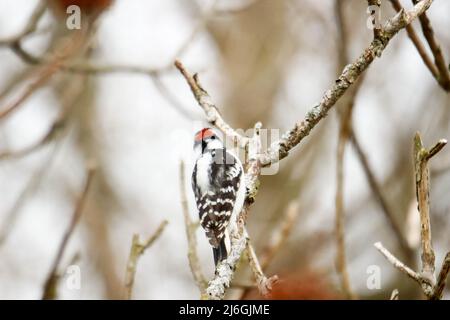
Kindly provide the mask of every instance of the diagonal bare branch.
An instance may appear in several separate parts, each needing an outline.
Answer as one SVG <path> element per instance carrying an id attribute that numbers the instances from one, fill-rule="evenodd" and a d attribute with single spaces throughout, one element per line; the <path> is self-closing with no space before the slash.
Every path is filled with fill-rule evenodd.
<path id="1" fill-rule="evenodd" d="M 432 300 L 438 300 L 442 299 L 443 292 L 445 287 L 448 275 L 450 272 L 450 252 L 448 252 L 445 257 L 444 260 L 441 270 L 439 274 L 437 283 L 434 289 L 433 294 L 431 297 Z"/>
<path id="2" fill-rule="evenodd" d="M 442 88 L 447 91 L 450 91 L 450 73 L 440 46 L 437 40 L 434 35 L 434 31 L 431 25 L 431 23 L 425 11 L 423 14 L 419 16 L 419 20 L 421 25 L 423 34 L 433 54 L 434 58 L 435 64 L 439 72 L 439 76 L 437 79 Z M 416 5 L 418 2 L 418 0 L 411 0 Z"/>
<path id="3" fill-rule="evenodd" d="M 396 268 L 403 273 L 404 273 L 412 279 L 421 284 L 422 282 L 421 276 L 413 270 L 411 269 L 402 262 L 399 260 L 382 245 L 381 242 L 378 242 L 374 244 L 375 248 L 382 253 L 389 262 Z"/>
<path id="4" fill-rule="evenodd" d="M 334 84 L 324 94 L 320 102 L 315 105 L 307 114 L 304 120 L 296 123 L 293 128 L 286 132 L 278 142 L 273 144 L 260 158 L 262 166 L 268 166 L 272 163 L 275 163 L 286 157 L 292 149 L 300 143 L 322 119 L 326 117 L 328 112 L 361 75 L 371 64 L 376 58 L 380 56 L 390 41 L 399 31 L 407 26 L 416 18 L 426 11 L 434 0 L 423 0 L 418 3 L 409 11 L 401 11 L 386 22 L 379 38 L 375 39 L 354 62 L 346 66 Z"/>
<path id="5" fill-rule="evenodd" d="M 91 166 L 88 170 L 86 181 L 84 186 L 80 197 L 76 205 L 71 221 L 67 230 L 64 235 L 60 245 L 58 249 L 57 254 L 53 262 L 49 273 L 47 277 L 44 285 L 44 289 L 42 299 L 55 299 L 57 295 L 56 293 L 58 277 L 58 268 L 62 259 L 69 240 L 73 232 L 81 217 L 86 201 L 95 173 L 95 168 Z"/>
<path id="6" fill-rule="evenodd" d="M 258 289 L 260 293 L 263 297 L 268 297 L 271 291 L 273 286 L 278 280 L 278 276 L 276 275 L 268 278 L 265 274 L 260 263 L 258 259 L 255 251 L 249 239 L 247 241 L 247 250 L 246 248 L 247 256 L 249 261 L 250 267 L 256 280 L 256 284 Z"/>
<path id="7" fill-rule="evenodd" d="M 175 62 L 175 66 L 181 73 L 187 82 L 193 94 L 199 105 L 204 111 L 207 117 L 207 121 L 220 130 L 227 136 L 231 138 L 236 142 L 240 142 L 240 144 L 243 148 L 248 142 L 248 138 L 241 135 L 237 132 L 229 125 L 225 121 L 222 117 L 216 105 L 213 103 L 211 98 L 205 89 L 200 85 L 199 80 L 196 74 L 192 75 L 188 72 L 180 61 L 176 60 Z"/>
<path id="8" fill-rule="evenodd" d="M 168 223 L 168 220 L 163 220 L 155 232 L 148 239 L 141 243 L 140 239 L 139 234 L 134 234 L 132 240 L 132 244 L 127 265 L 125 281 L 125 293 L 124 298 L 128 300 L 131 299 L 134 282 L 137 265 L 138 260 L 144 253 L 161 235 Z"/>
<path id="9" fill-rule="evenodd" d="M 428 54 L 419 37 L 415 31 L 413 26 L 414 25 L 410 24 L 405 27 L 408 36 L 422 59 L 424 63 L 431 73 L 437 81 L 439 77 L 439 72 L 436 67 L 434 63 Z M 399 0 L 390 0 L 393 7 L 397 12 L 404 10 Z"/>

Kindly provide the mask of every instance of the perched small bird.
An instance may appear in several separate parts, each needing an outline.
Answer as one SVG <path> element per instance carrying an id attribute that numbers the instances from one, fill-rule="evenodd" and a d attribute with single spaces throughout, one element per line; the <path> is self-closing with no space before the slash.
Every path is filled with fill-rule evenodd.
<path id="1" fill-rule="evenodd" d="M 213 248 L 214 261 L 216 266 L 223 260 L 227 258 L 230 248 L 230 230 L 236 227 L 236 217 L 242 209 L 245 197 L 245 184 L 243 180 L 244 174 L 243 167 L 239 158 L 227 151 L 223 143 L 211 128 L 205 128 L 195 133 L 194 144 L 194 151 L 196 155 L 196 160 L 192 175 L 192 186 L 194 193 L 199 214 L 200 223 L 205 232 L 210 244 Z"/>

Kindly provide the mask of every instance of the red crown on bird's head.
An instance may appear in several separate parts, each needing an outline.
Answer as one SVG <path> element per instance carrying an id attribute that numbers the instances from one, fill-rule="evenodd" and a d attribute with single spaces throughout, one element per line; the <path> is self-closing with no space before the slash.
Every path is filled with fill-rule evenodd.
<path id="1" fill-rule="evenodd" d="M 201 141 L 209 137 L 216 136 L 216 135 L 212 129 L 210 128 L 203 128 L 202 130 L 198 131 L 195 135 L 195 136 L 194 140 L 197 142 Z"/>

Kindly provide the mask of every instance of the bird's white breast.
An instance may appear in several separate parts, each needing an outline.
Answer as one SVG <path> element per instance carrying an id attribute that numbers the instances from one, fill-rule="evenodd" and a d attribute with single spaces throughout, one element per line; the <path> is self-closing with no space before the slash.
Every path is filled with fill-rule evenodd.
<path id="1" fill-rule="evenodd" d="M 197 168 L 196 175 L 197 183 L 203 193 L 209 190 L 210 180 L 210 168 L 212 160 L 212 157 L 210 153 L 206 153 L 201 156 L 197 161 Z"/>

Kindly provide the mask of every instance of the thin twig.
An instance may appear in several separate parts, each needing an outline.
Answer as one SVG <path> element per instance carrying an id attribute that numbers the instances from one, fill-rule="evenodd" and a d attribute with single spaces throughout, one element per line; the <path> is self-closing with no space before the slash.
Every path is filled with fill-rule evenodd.
<path id="1" fill-rule="evenodd" d="M 180 161 L 180 190 L 182 210 L 184 218 L 187 239 L 188 241 L 188 256 L 189 264 L 192 274 L 197 285 L 202 294 L 205 290 L 207 285 L 207 281 L 203 273 L 201 265 L 199 259 L 197 251 L 197 239 L 195 233 L 199 224 L 192 222 L 190 217 L 185 186 L 185 165 L 183 161 Z"/>
<path id="2" fill-rule="evenodd" d="M 444 57 L 440 46 L 437 41 L 434 35 L 434 31 L 431 25 L 431 23 L 425 11 L 423 14 L 419 16 L 419 20 L 422 28 L 423 34 L 428 43 L 431 50 L 433 54 L 435 60 L 435 64 L 439 72 L 438 82 L 440 83 L 441 87 L 445 89 L 446 91 L 450 91 L 450 73 Z M 412 0 L 413 4 L 417 4 L 418 0 Z"/>
<path id="3" fill-rule="evenodd" d="M 39 21 L 47 9 L 47 5 L 44 1 L 40 1 L 37 5 L 29 19 L 25 27 L 16 35 L 9 38 L 0 40 L 0 46 L 9 46 L 13 44 L 21 41 L 27 36 L 35 32 Z"/>
<path id="4" fill-rule="evenodd" d="M 5 85 L 0 93 L 0 101 L 4 99 L 10 95 L 16 88 L 29 78 L 34 75 L 35 70 L 32 69 L 34 68 L 28 68 L 22 72 L 12 75 L 11 77 Z"/>
<path id="5" fill-rule="evenodd" d="M 102 65 L 97 63 L 93 63 L 88 61 L 77 61 L 75 62 L 69 62 L 61 64 L 61 70 L 66 72 L 86 74 L 97 75 L 116 73 L 125 73 L 146 75 L 152 77 L 156 82 L 159 76 L 172 70 L 172 62 L 159 67 L 152 68 L 122 64 L 106 64 Z M 20 40 L 26 35 L 30 33 L 34 31 L 36 27 L 33 29 L 29 31 L 25 35 L 25 31 L 8 40 L 0 41 L 0 44 L 4 43 L 10 46 L 11 50 L 25 63 L 33 65 L 49 64 L 49 58 L 36 56 L 26 50 L 22 45 Z M 176 58 L 181 56 L 185 53 L 203 25 L 207 21 L 210 14 L 215 12 L 215 6 L 205 14 L 203 14 L 201 20 L 184 43 L 177 50 L 170 61 L 172 61 Z M 157 86 L 159 90 L 161 86 Z"/>
<path id="6" fill-rule="evenodd" d="M 300 212 L 299 205 L 297 201 L 291 201 L 288 206 L 279 226 L 273 231 L 271 238 L 269 242 L 263 250 L 259 260 L 260 260 L 262 270 L 266 270 L 269 265 L 277 253 L 284 244 L 289 236 L 294 226 Z"/>
<path id="7" fill-rule="evenodd" d="M 336 154 L 336 164 L 337 170 L 335 204 L 335 233 L 337 246 L 336 259 L 336 267 L 339 275 L 340 275 L 342 290 L 348 299 L 355 299 L 356 297 L 351 288 L 346 258 L 345 233 L 345 220 L 344 197 L 344 156 L 349 134 L 353 107 L 354 99 L 352 99 L 348 105 L 342 105 L 344 109 L 340 115 L 340 126 L 337 151 Z"/>
<path id="8" fill-rule="evenodd" d="M 344 158 L 348 140 L 352 129 L 352 116 L 356 97 L 364 79 L 363 75 L 358 81 L 341 100 L 339 108 L 337 109 L 340 123 L 338 138 L 338 145 L 336 153 L 336 174 L 335 215 L 335 232 L 337 248 L 336 253 L 336 265 L 337 271 L 340 277 L 342 290 L 348 299 L 355 299 L 356 297 L 351 288 L 346 256 L 345 235 L 345 219 L 344 196 Z M 336 18 L 338 33 L 338 71 L 348 63 L 348 43 L 345 28 L 344 8 L 342 1 L 336 0 L 335 5 Z M 374 38 L 378 38 L 381 33 L 381 29 L 376 28 L 377 32 L 374 33 Z M 374 5 L 377 1 L 369 1 L 369 5 Z"/>
<path id="9" fill-rule="evenodd" d="M 445 287 L 448 275 L 450 271 L 450 252 L 448 252 L 445 257 L 438 277 L 437 284 L 436 284 L 432 295 L 430 299 L 433 300 L 438 300 L 442 299 L 443 292 Z"/>
<path id="10" fill-rule="evenodd" d="M 161 79 L 162 75 L 171 71 L 172 66 L 171 64 L 156 68 L 152 68 L 137 66 L 118 64 L 109 64 L 101 65 L 101 64 L 84 61 L 78 61 L 72 63 L 66 62 L 62 62 L 59 67 L 58 71 L 88 75 L 94 75 L 98 76 L 119 73 L 124 73 L 141 75 L 149 77 L 163 98 L 167 100 L 182 116 L 190 120 L 194 120 L 193 116 L 185 110 L 185 109 L 176 99 L 164 84 Z M 24 62 L 31 65 L 37 65 L 37 66 L 49 63 L 50 60 L 45 58 L 35 56 L 25 50 L 20 43 L 17 43 L 11 47 L 15 54 Z M 177 53 L 181 55 L 186 50 L 187 46 L 183 46 Z"/>
<path id="11" fill-rule="evenodd" d="M 39 149 L 45 145 L 53 140 L 55 136 L 61 132 L 64 127 L 65 123 L 64 119 L 59 119 L 53 123 L 48 131 L 44 134 L 45 135 L 36 142 L 31 145 L 19 150 L 10 151 L 6 151 L 0 152 L 0 160 L 15 159 L 23 157 Z"/>
<path id="12" fill-rule="evenodd" d="M 380 251 L 391 264 L 396 268 L 403 273 L 404 273 L 414 280 L 420 284 L 422 283 L 422 279 L 420 275 L 413 270 L 411 269 L 402 262 L 399 260 L 382 245 L 381 242 L 378 242 L 374 244 L 375 248 Z"/>
<path id="13" fill-rule="evenodd" d="M 434 63 L 428 54 L 426 49 L 423 45 L 412 24 L 410 24 L 405 27 L 408 36 L 422 59 L 424 63 L 431 73 L 437 81 L 439 77 L 439 72 L 436 67 Z M 390 0 L 393 7 L 397 12 L 404 10 L 399 0 Z"/>
<path id="14" fill-rule="evenodd" d="M 181 73 L 183 75 L 200 107 L 204 110 L 208 122 L 215 126 L 224 133 L 227 137 L 231 138 L 236 142 L 240 142 L 241 147 L 244 147 L 248 142 L 248 138 L 243 136 L 238 133 L 227 124 L 222 117 L 218 109 L 211 99 L 207 91 L 203 89 L 199 82 L 196 74 L 192 75 L 188 72 L 180 61 L 176 60 L 175 62 L 175 66 Z"/>
<path id="15" fill-rule="evenodd" d="M 399 293 L 398 289 L 394 289 L 391 294 L 390 300 L 399 300 Z"/>
<path id="16" fill-rule="evenodd" d="M 55 140 L 58 136 L 62 134 L 66 128 L 69 121 L 68 117 L 73 108 L 75 107 L 78 100 L 83 93 L 83 89 L 76 86 L 68 88 L 66 92 L 64 92 L 63 98 L 62 105 L 67 107 L 63 107 L 57 118 L 50 127 L 47 131 L 39 140 L 28 146 L 22 149 L 18 150 L 13 150 L 0 152 L 0 160 L 11 159 L 16 159 L 27 155 L 37 150 L 51 142 Z"/>
<path id="17" fill-rule="evenodd" d="M 260 293 L 263 297 L 268 297 L 271 291 L 274 284 L 279 280 L 277 275 L 267 278 L 258 259 L 254 249 L 248 238 L 247 238 L 247 246 L 246 251 L 250 266 L 256 281 L 257 286 Z"/>
<path id="18" fill-rule="evenodd" d="M 131 299 L 134 282 L 137 265 L 138 260 L 144 253 L 161 235 L 169 221 L 163 220 L 155 232 L 145 242 L 141 242 L 139 238 L 139 234 L 135 234 L 133 235 L 131 248 L 127 265 L 125 283 L 125 293 L 124 298 L 128 300 Z"/>
<path id="19" fill-rule="evenodd" d="M 58 249 L 57 254 L 52 264 L 52 266 L 44 284 L 44 289 L 42 299 L 55 299 L 57 296 L 58 270 L 58 266 L 59 266 L 69 240 L 73 232 L 81 217 L 88 194 L 91 185 L 95 174 L 95 168 L 91 166 L 88 170 L 86 181 L 83 188 L 81 195 L 77 203 L 70 223 L 65 233 Z"/>
<path id="20" fill-rule="evenodd" d="M 170 71 L 170 65 L 158 68 L 152 68 L 120 64 L 106 64 L 102 65 L 85 61 L 78 61 L 76 62 L 66 62 L 61 64 L 60 70 L 67 72 L 74 73 L 97 75 L 116 73 L 120 73 L 141 74 L 151 76 L 155 76 L 155 75 Z M 28 52 L 20 43 L 17 43 L 11 48 L 18 57 L 24 62 L 31 65 L 44 65 L 50 62 L 50 58 L 36 56 Z"/>
<path id="21" fill-rule="evenodd" d="M 48 171 L 52 166 L 56 157 L 57 153 L 61 148 L 63 142 L 62 138 L 69 132 L 69 122 L 68 115 L 75 106 L 79 98 L 83 93 L 84 84 L 81 86 L 74 84 L 63 89 L 63 94 L 60 113 L 57 119 L 45 135 L 38 141 L 32 145 L 23 149 L 16 151 L 4 151 L 0 157 L 0 160 L 4 159 L 22 157 L 40 148 L 49 143 L 54 142 L 49 152 L 49 156 L 44 159 L 43 164 L 32 176 L 27 183 L 26 186 L 20 194 L 12 207 L 5 216 L 4 222 L 0 229 L 0 246 L 5 243 L 17 220 L 21 209 L 26 202 L 27 198 L 39 187 Z"/>
<path id="22" fill-rule="evenodd" d="M 26 100 L 39 88 L 47 82 L 51 77 L 53 75 L 58 71 L 60 64 L 60 60 L 55 60 L 52 64 L 43 69 L 33 82 L 29 85 L 26 89 L 18 98 L 13 101 L 0 111 L 0 119 L 2 119 L 9 115 L 14 111 Z"/>
<path id="23" fill-rule="evenodd" d="M 65 60 L 67 60 L 82 46 L 86 36 L 89 31 L 84 31 L 79 33 L 75 33 L 70 41 L 66 44 L 58 49 L 48 64 L 42 66 L 34 80 L 29 84 L 22 94 L 21 94 L 4 108 L 0 112 L 0 120 L 6 117 L 18 109 L 19 106 L 25 101 L 38 89 L 48 82 L 54 74 L 56 74 L 60 69 Z M 20 47 L 20 43 L 16 43 L 13 47 Z"/>
<path id="24" fill-rule="evenodd" d="M 274 228 L 271 238 L 262 251 L 260 255 L 259 262 L 260 268 L 264 273 L 289 236 L 294 226 L 300 211 L 299 210 L 299 206 L 297 201 L 291 201 L 288 206 L 280 223 L 278 227 Z M 239 300 L 244 300 L 250 292 L 253 287 L 249 287 L 247 288 L 242 288 L 243 290 L 239 294 L 240 297 Z"/>
<path id="25" fill-rule="evenodd" d="M 0 246 L 4 245 L 15 225 L 19 215 L 20 211 L 26 202 L 28 198 L 41 184 L 49 170 L 52 166 L 55 160 L 57 154 L 60 149 L 62 144 L 62 140 L 59 140 L 53 147 L 49 152 L 48 156 L 44 160 L 41 166 L 31 177 L 27 182 L 25 187 L 18 196 L 10 210 L 5 214 L 5 218 L 0 228 Z M 63 133 L 65 133 L 69 130 L 67 130 Z"/>
<path id="26" fill-rule="evenodd" d="M 350 281 L 346 259 L 345 232 L 344 194 L 344 171 L 343 167 L 344 161 L 344 155 L 347 138 L 344 131 L 341 128 L 339 136 L 337 152 L 337 176 L 336 183 L 337 183 L 335 199 L 335 208 L 336 212 L 335 221 L 335 233 L 337 246 L 336 259 L 336 267 L 339 275 L 340 275 L 342 290 L 348 299 L 354 299 L 355 297 L 351 288 Z"/>

